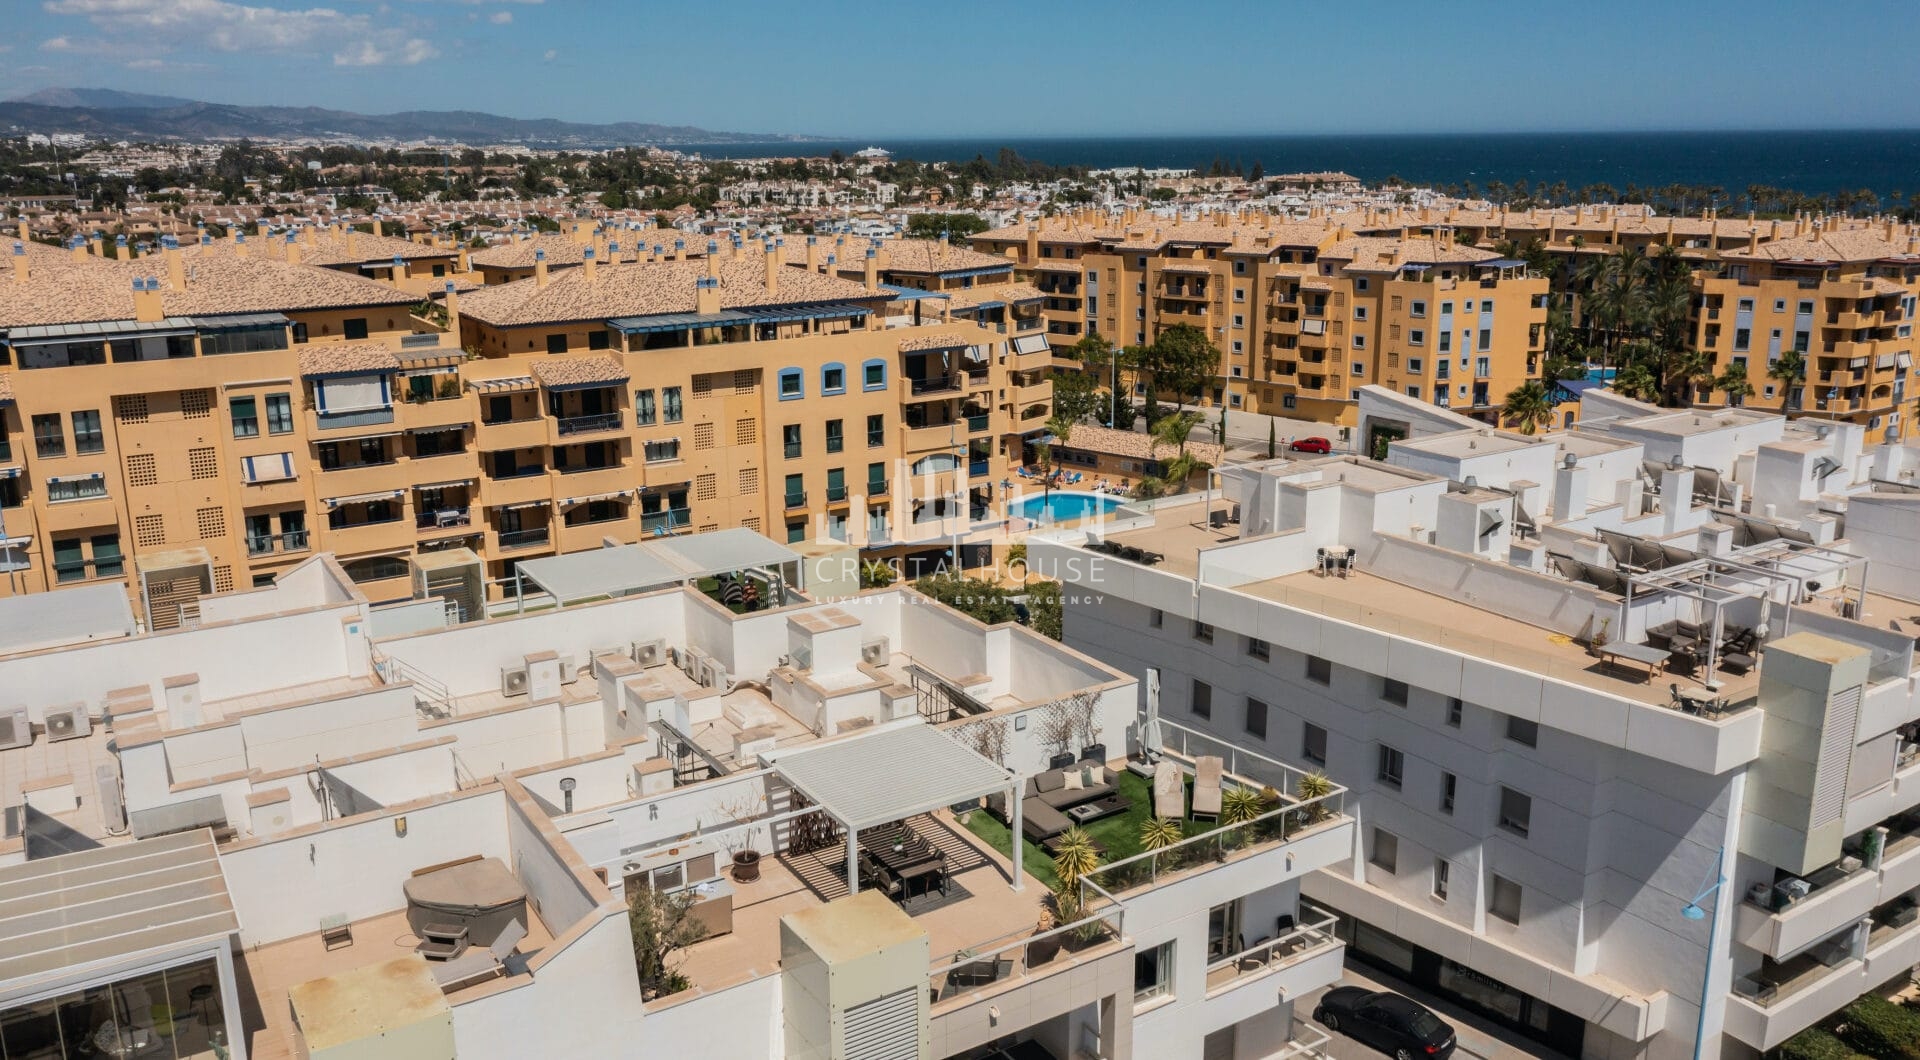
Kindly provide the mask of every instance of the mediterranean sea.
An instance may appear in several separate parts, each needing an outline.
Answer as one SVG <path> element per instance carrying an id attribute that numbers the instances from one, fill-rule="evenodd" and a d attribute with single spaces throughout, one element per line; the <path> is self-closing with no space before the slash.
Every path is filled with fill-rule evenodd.
<path id="1" fill-rule="evenodd" d="M 1605 183 L 1619 190 L 1680 184 L 1724 188 L 1723 207 L 1744 208 L 1746 187 L 1757 184 L 1817 195 L 1870 190 L 1885 198 L 1896 192 L 1920 196 L 1920 130 L 1816 132 L 1696 132 L 1523 134 L 1243 136 L 1139 138 L 1021 138 L 901 139 L 673 145 L 711 159 L 851 153 L 871 145 L 886 149 L 902 160 L 964 162 L 981 155 L 992 161 L 1003 146 L 1030 160 L 1100 169 L 1139 166 L 1208 169 L 1215 159 L 1245 171 L 1258 161 L 1267 173 L 1338 170 L 1374 183 L 1395 176 L 1426 186 L 1527 182 L 1535 187 L 1563 182 L 1571 189 Z"/>

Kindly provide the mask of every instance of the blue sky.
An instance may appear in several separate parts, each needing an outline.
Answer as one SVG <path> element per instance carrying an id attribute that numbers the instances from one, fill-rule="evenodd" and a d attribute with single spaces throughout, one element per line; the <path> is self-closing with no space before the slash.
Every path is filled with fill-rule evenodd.
<path id="1" fill-rule="evenodd" d="M 1313 4 L 1274 0 L 1131 3 L 1036 0 L 919 4 L 676 0 L 10 0 L 6 34 L 0 38 L 0 97 L 50 86 L 107 87 L 235 103 L 327 106 L 376 114 L 408 109 L 476 109 L 518 117 L 653 121 L 717 129 L 859 137 L 1920 127 L 1920 82 L 1907 51 L 1920 28 L 1920 2 L 1871 0 L 1845 5 L 1843 19 L 1824 3 L 1694 1 L 1500 4 L 1476 0 Z"/>

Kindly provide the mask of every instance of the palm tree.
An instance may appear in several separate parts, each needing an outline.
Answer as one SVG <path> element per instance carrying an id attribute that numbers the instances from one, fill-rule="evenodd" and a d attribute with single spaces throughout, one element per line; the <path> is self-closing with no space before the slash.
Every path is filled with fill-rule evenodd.
<path id="1" fill-rule="evenodd" d="M 1789 410 L 1799 409 L 1803 402 L 1803 385 L 1806 375 L 1806 358 L 1799 350 L 1786 350 L 1768 367 L 1768 376 L 1781 381 L 1783 388 L 1783 408 Z"/>
<path id="2" fill-rule="evenodd" d="M 1553 414 L 1553 405 L 1546 387 L 1540 380 L 1530 380 L 1507 394 L 1501 410 L 1501 417 L 1524 434 L 1533 435 L 1541 428 L 1551 425 Z"/>
<path id="3" fill-rule="evenodd" d="M 1618 394 L 1636 400 L 1647 402 L 1657 401 L 1660 395 L 1659 385 L 1652 372 L 1644 363 L 1635 361 L 1621 368 L 1612 379 L 1611 388 Z"/>
<path id="4" fill-rule="evenodd" d="M 1718 377 L 1713 379 L 1712 387 L 1727 393 L 1729 406 L 1737 407 L 1743 404 L 1745 398 L 1754 394 L 1754 388 L 1749 380 L 1746 362 L 1737 360 L 1731 362 Z"/>

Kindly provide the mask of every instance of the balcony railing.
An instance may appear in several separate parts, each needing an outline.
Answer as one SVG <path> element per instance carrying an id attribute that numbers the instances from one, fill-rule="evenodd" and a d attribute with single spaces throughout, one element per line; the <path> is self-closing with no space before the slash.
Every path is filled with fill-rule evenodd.
<path id="1" fill-rule="evenodd" d="M 784 443 L 783 450 L 784 457 L 788 459 L 794 459 L 798 458 L 802 455 L 803 449 L 802 444 L 797 442 Z"/>
<path id="2" fill-rule="evenodd" d="M 1001 982 L 1026 978 L 1080 965 L 1079 957 L 1086 951 L 1122 938 L 1121 909 L 1116 906 L 1038 935 L 1024 929 L 954 953 L 936 956 L 930 964 L 929 983 L 936 1010 L 949 1000 L 961 998 Z"/>
<path id="3" fill-rule="evenodd" d="M 883 480 L 869 480 L 866 487 L 866 492 L 869 497 L 878 497 L 887 495 L 889 487 L 888 481 Z"/>
<path id="4" fill-rule="evenodd" d="M 1312 921 L 1276 938 L 1258 943 L 1240 952 L 1208 964 L 1205 983 L 1209 995 L 1296 963 L 1300 960 L 1342 945 L 1335 932 L 1338 917 L 1323 910 L 1312 910 L 1316 915 Z"/>
<path id="5" fill-rule="evenodd" d="M 558 422 L 558 432 L 561 436 L 608 431 L 619 429 L 622 424 L 622 416 L 618 413 L 603 413 L 560 418 Z"/>
<path id="6" fill-rule="evenodd" d="M 961 384 L 960 377 L 955 376 L 921 379 L 910 379 L 910 393 L 916 395 L 952 391 L 960 389 Z"/>
<path id="7" fill-rule="evenodd" d="M 504 550 L 515 549 L 547 544 L 550 539 L 550 530 L 547 526 L 513 531 L 501 531 L 498 536 L 499 547 Z"/>
<path id="8" fill-rule="evenodd" d="M 293 552 L 306 550 L 310 545 L 310 532 L 305 529 L 300 530 L 284 531 L 280 536 L 281 547 L 283 551 Z"/>
<path id="9" fill-rule="evenodd" d="M 826 489 L 826 500 L 830 503 L 838 503 L 848 499 L 848 488 L 844 485 L 835 486 L 830 484 Z"/>
<path id="10" fill-rule="evenodd" d="M 417 527 L 424 530 L 471 525 L 470 507 L 460 507 L 450 507 L 421 511 L 416 518 Z"/>
<path id="11" fill-rule="evenodd" d="M 642 533 L 652 533 L 690 526 L 690 507 L 679 507 L 666 509 L 660 512 L 642 513 Z"/>
<path id="12" fill-rule="evenodd" d="M 969 433 L 979 433 L 988 431 L 990 415 L 985 413 L 966 416 Z"/>
<path id="13" fill-rule="evenodd" d="M 799 491 L 789 491 L 785 493 L 785 507 L 789 509 L 804 508 L 807 502 L 807 494 L 805 490 Z"/>
<path id="14" fill-rule="evenodd" d="M 271 534 L 261 535 L 249 534 L 246 538 L 246 544 L 249 555 L 257 556 L 270 554 L 278 550 L 290 552 L 303 551 L 308 548 L 309 532 L 305 530 L 286 531 L 277 535 Z"/>
<path id="15" fill-rule="evenodd" d="M 986 460 L 974 460 L 969 463 L 969 476 L 983 476 L 989 473 L 989 462 Z"/>

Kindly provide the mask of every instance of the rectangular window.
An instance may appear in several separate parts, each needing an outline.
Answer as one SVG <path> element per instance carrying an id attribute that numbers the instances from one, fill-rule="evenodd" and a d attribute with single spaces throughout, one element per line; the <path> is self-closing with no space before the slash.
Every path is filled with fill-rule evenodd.
<path id="1" fill-rule="evenodd" d="M 661 389 L 661 396 L 662 421 L 668 424 L 681 422 L 683 418 L 682 397 L 682 388 L 676 386 Z"/>
<path id="2" fill-rule="evenodd" d="M 365 340 L 368 336 L 368 321 L 364 318 L 351 318 L 343 321 L 343 335 L 348 340 Z"/>
<path id="3" fill-rule="evenodd" d="M 1198 718 L 1211 719 L 1211 696 L 1212 690 L 1210 685 L 1195 678 L 1192 682 L 1191 699 L 1191 712 Z"/>
<path id="4" fill-rule="evenodd" d="M 1499 875 L 1489 873 L 1488 905 L 1487 910 L 1490 915 L 1516 925 L 1520 922 L 1522 891 L 1520 885 Z"/>
<path id="5" fill-rule="evenodd" d="M 1212 624 L 1196 619 L 1192 621 L 1191 634 L 1193 639 L 1209 644 L 1213 643 L 1215 630 Z"/>
<path id="6" fill-rule="evenodd" d="M 1506 718 L 1506 739 L 1530 747 L 1537 747 L 1538 723 L 1530 720 L 1511 716 Z"/>
<path id="7" fill-rule="evenodd" d="M 1369 863 L 1391 875 L 1397 873 L 1397 836 L 1376 826 L 1372 831 L 1372 849 L 1369 859 Z"/>
<path id="8" fill-rule="evenodd" d="M 1439 807 L 1441 812 L 1446 815 L 1452 815 L 1454 811 L 1457 789 L 1457 776 L 1451 772 L 1442 772 L 1441 777 Z"/>
<path id="9" fill-rule="evenodd" d="M 844 368 L 837 366 L 823 368 L 822 377 L 822 393 L 827 394 L 839 394 L 845 392 L 845 373 Z"/>
<path id="10" fill-rule="evenodd" d="M 1164 617 L 1164 610 L 1157 608 L 1152 608 L 1149 613 L 1149 627 L 1157 629 L 1163 627 Z"/>
<path id="11" fill-rule="evenodd" d="M 1426 315 L 1426 303 L 1422 300 L 1415 300 L 1410 303 L 1410 311 L 1412 317 L 1419 318 L 1424 318 Z"/>
<path id="12" fill-rule="evenodd" d="M 1456 697 L 1449 697 L 1445 722 L 1448 727 L 1461 728 L 1463 712 L 1463 701 Z"/>
<path id="13" fill-rule="evenodd" d="M 803 455 L 802 425 L 796 424 L 788 424 L 782 426 L 783 444 L 783 454 L 785 458 L 790 459 L 798 458 Z"/>
<path id="14" fill-rule="evenodd" d="M 1530 796 L 1502 785 L 1500 797 L 1499 826 L 1504 829 L 1523 838 L 1527 836 L 1530 826 L 1531 800 Z"/>
<path id="15" fill-rule="evenodd" d="M 635 392 L 636 425 L 641 426 L 649 426 L 655 424 L 657 418 L 655 392 L 649 389 Z"/>
<path id="16" fill-rule="evenodd" d="M 1433 864 L 1432 885 L 1432 896 L 1444 901 L 1448 897 L 1449 863 L 1442 857 L 1436 857 Z"/>
<path id="17" fill-rule="evenodd" d="M 883 414 L 872 414 L 867 417 L 867 443 L 870 449 L 884 446 L 885 426 L 885 418 Z"/>
<path id="18" fill-rule="evenodd" d="M 1257 659 L 1264 661 L 1270 659 L 1270 646 L 1264 639 L 1253 637 L 1246 637 L 1246 654 Z"/>
<path id="19" fill-rule="evenodd" d="M 1383 743 L 1378 749 L 1378 756 L 1376 778 L 1383 784 L 1397 790 L 1402 787 L 1404 770 L 1404 753 Z"/>
<path id="20" fill-rule="evenodd" d="M 885 363 L 877 361 L 866 363 L 863 368 L 863 389 L 868 390 L 885 389 Z"/>
<path id="21" fill-rule="evenodd" d="M 645 463 L 653 463 L 673 461 L 679 459 L 680 440 L 678 438 L 645 442 L 643 450 Z"/>
<path id="22" fill-rule="evenodd" d="M 61 417 L 57 414 L 40 414 L 32 416 L 32 428 L 35 440 L 36 454 L 43 458 L 62 457 L 66 455 L 65 437 Z"/>
<path id="23" fill-rule="evenodd" d="M 806 501 L 806 497 L 803 474 L 790 474 L 785 477 L 785 503 L 788 508 L 804 507 Z"/>
<path id="24" fill-rule="evenodd" d="M 843 421 L 839 419 L 834 419 L 826 422 L 825 427 L 826 451 L 831 454 L 842 452 L 844 447 Z"/>
<path id="25" fill-rule="evenodd" d="M 98 410 L 74 411 L 71 416 L 75 453 L 80 454 L 98 453 L 104 451 L 104 442 Z"/>
<path id="26" fill-rule="evenodd" d="M 1389 703 L 1399 706 L 1407 706 L 1409 693 L 1409 687 L 1406 682 L 1393 679 L 1383 679 L 1382 698 Z"/>
<path id="27" fill-rule="evenodd" d="M 783 370 L 778 377 L 779 395 L 782 400 L 798 398 L 802 395 L 802 383 L 800 374 L 797 369 Z"/>
<path id="28" fill-rule="evenodd" d="M 1135 951 L 1135 991 L 1134 1000 L 1136 1005 L 1161 997 L 1170 995 L 1173 976 L 1174 950 L 1175 941 L 1169 940 L 1151 948 Z"/>
<path id="29" fill-rule="evenodd" d="M 1735 328 L 1734 349 L 1738 351 L 1746 351 L 1750 349 L 1751 333 L 1750 328 Z"/>
<path id="30" fill-rule="evenodd" d="M 564 333 L 548 334 L 545 338 L 545 346 L 547 354 L 562 354 L 568 351 L 568 336 Z"/>
<path id="31" fill-rule="evenodd" d="M 606 350 L 610 348 L 611 342 L 610 334 L 605 330 L 589 332 L 588 337 L 588 350 Z"/>
<path id="32" fill-rule="evenodd" d="M 1419 346 L 1424 345 L 1424 330 L 1420 329 L 1410 329 L 1408 333 L 1408 340 L 1411 345 Z"/>
<path id="33" fill-rule="evenodd" d="M 229 404 L 234 438 L 249 438 L 258 436 L 259 430 L 256 398 L 248 396 L 231 398 Z"/>
<path id="34" fill-rule="evenodd" d="M 1327 760 L 1327 730 L 1310 722 L 1304 724 L 1302 750 L 1302 756 L 1313 764 L 1324 766 Z"/>
<path id="35" fill-rule="evenodd" d="M 94 576 L 99 577 L 115 577 L 123 574 L 123 564 L 118 534 L 94 535 L 90 541 L 94 567 Z"/>
<path id="36" fill-rule="evenodd" d="M 1250 735 L 1264 741 L 1267 735 L 1267 723 L 1268 709 L 1267 704 L 1257 699 L 1247 698 L 1246 706 L 1245 730 Z"/>
<path id="37" fill-rule="evenodd" d="M 285 392 L 266 395 L 266 409 L 269 434 L 286 434 L 293 432 L 293 424 L 290 395 Z"/>
<path id="38" fill-rule="evenodd" d="M 1324 658 L 1309 655 L 1306 659 L 1306 676 L 1308 680 L 1323 685 L 1330 685 L 1331 679 L 1331 662 Z"/>

